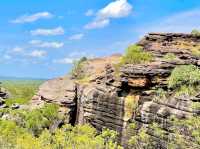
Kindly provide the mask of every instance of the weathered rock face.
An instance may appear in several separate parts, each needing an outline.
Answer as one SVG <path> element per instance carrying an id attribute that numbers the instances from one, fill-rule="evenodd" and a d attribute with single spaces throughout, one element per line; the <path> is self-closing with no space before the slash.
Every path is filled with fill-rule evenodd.
<path id="1" fill-rule="evenodd" d="M 32 98 L 31 105 L 32 108 L 36 108 L 42 106 L 43 106 L 44 103 L 54 103 L 59 105 L 60 107 L 59 111 L 60 111 L 61 114 L 66 116 L 66 119 L 65 119 L 67 123 L 74 123 L 74 111 L 76 111 L 76 104 L 75 100 L 76 96 L 76 86 L 74 81 L 69 78 L 71 77 L 66 76 L 64 77 L 62 77 L 50 80 L 41 85 L 37 94 Z"/>
<path id="2" fill-rule="evenodd" d="M 10 95 L 8 91 L 5 89 L 1 87 L 0 88 L 0 98 L 5 99 L 9 98 Z"/>
<path id="3" fill-rule="evenodd" d="M 10 95 L 10 93 L 5 89 L 1 87 L 0 88 L 0 108 L 6 108 L 7 106 L 5 102 L 6 102 L 6 99 L 8 99 Z M 0 82 L 0 84 L 1 84 L 1 83 Z"/>
<path id="4" fill-rule="evenodd" d="M 129 123 L 133 121 L 138 123 L 141 126 L 149 127 L 155 121 L 162 126 L 163 130 L 168 131 L 170 125 L 168 121 L 170 116 L 175 116 L 178 118 L 186 118 L 198 113 L 200 112 L 191 109 L 192 102 L 200 102 L 200 96 L 198 95 L 191 97 L 188 96 L 174 97 L 173 92 L 169 91 L 167 92 L 168 98 L 164 99 L 160 98 L 156 98 L 156 90 L 161 89 L 167 91 L 167 80 L 174 68 L 179 65 L 187 65 L 192 64 L 200 67 L 200 60 L 194 50 L 200 46 L 200 37 L 188 34 L 171 34 L 151 33 L 144 38 L 137 44 L 144 47 L 144 50 L 152 53 L 155 57 L 153 61 L 145 64 L 130 64 L 122 66 L 120 70 L 120 75 L 116 75 L 115 65 L 119 60 L 120 56 L 118 55 L 95 60 L 89 60 L 85 68 L 87 76 L 87 82 L 77 82 L 71 79 L 61 78 L 49 81 L 40 87 L 37 97 L 33 101 L 37 103 L 39 101 L 58 103 L 63 109 L 68 109 L 70 118 L 72 119 L 67 122 L 75 122 L 79 124 L 89 123 L 99 130 L 101 130 L 105 127 L 118 131 L 120 135 L 119 141 L 126 147 L 128 136 L 126 134 L 126 130 Z M 176 57 L 176 59 L 170 60 L 165 59 L 166 53 L 173 53 Z M 149 132 L 150 136 L 154 137 L 156 141 L 161 139 L 154 136 L 153 132 Z M 166 148 L 165 143 L 156 148 Z M 137 102 L 136 106 L 132 105 Z"/>

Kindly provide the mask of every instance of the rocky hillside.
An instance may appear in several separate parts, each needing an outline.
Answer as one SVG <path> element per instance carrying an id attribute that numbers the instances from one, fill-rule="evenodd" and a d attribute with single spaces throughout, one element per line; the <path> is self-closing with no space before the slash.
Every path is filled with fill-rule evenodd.
<path id="1" fill-rule="evenodd" d="M 191 77 L 195 81 L 191 82 L 195 84 L 195 91 L 188 90 L 187 85 L 191 88 L 190 80 L 186 79 L 191 72 L 187 70 L 184 84 L 173 84 L 174 78 L 171 78 L 173 83 L 169 84 L 170 77 L 175 70 L 181 66 L 196 68 L 200 67 L 200 37 L 191 34 L 159 33 L 150 33 L 136 44 L 142 47 L 144 51 L 152 55 L 152 59 L 148 62 L 125 64 L 127 63 L 119 64 L 121 60 L 121 55 L 115 55 L 103 58 L 88 60 L 83 63 L 80 72 L 81 77 L 67 76 L 50 80 L 40 86 L 39 92 L 33 98 L 31 102 L 32 106 L 39 106 L 46 102 L 60 104 L 60 112 L 66 116 L 66 122 L 73 125 L 89 123 L 100 131 L 105 127 L 118 131 L 120 135 L 119 142 L 126 148 L 128 148 L 128 140 L 133 139 L 134 133 L 136 134 L 135 137 L 141 136 L 141 132 L 145 132 L 144 138 L 148 138 L 152 144 L 153 148 L 169 148 L 169 140 L 173 140 L 176 134 L 173 128 L 178 129 L 180 125 L 173 123 L 178 120 L 185 120 L 196 117 L 199 113 L 199 109 L 194 109 L 193 104 L 197 106 L 200 100 L 198 89 L 199 80 Z M 181 136 L 190 140 L 192 148 L 200 148 L 199 144 L 194 141 L 195 137 L 191 134 L 187 134 L 187 131 L 181 131 Z M 135 144 L 131 148 L 146 148 L 147 143 L 142 138 L 135 139 Z M 130 129 L 133 124 L 136 126 Z M 180 85 L 186 88 L 180 88 Z M 183 78 L 185 72 L 183 70 Z M 179 146 L 173 148 L 181 148 Z M 137 139 L 140 141 L 137 144 Z"/>

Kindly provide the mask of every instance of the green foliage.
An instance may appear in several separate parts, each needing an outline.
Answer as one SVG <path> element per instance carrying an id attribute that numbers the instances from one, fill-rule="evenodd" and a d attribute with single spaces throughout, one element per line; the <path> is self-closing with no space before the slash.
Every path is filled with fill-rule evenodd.
<path id="1" fill-rule="evenodd" d="M 200 36 L 200 31 L 196 29 L 195 29 L 193 30 L 192 30 L 191 34 L 196 36 Z"/>
<path id="2" fill-rule="evenodd" d="M 60 119 L 58 117 L 58 106 L 54 104 L 46 104 L 43 108 L 39 109 L 37 109 L 27 112 L 25 119 L 25 126 L 32 134 L 37 136 L 41 133 L 44 128 L 48 128 L 54 120 Z"/>
<path id="3" fill-rule="evenodd" d="M 114 131 L 108 130 L 104 130 L 99 136 L 96 130 L 96 129 L 88 125 L 84 125 L 80 126 L 80 125 L 73 127 L 70 125 L 66 125 L 61 128 L 57 129 L 54 134 L 50 133 L 50 131 L 46 129 L 44 129 L 38 137 L 36 137 L 30 134 L 25 128 L 21 128 L 17 126 L 14 122 L 8 121 L 0 121 L 0 131 L 1 129 L 0 138 L 0 148 L 9 149 L 76 149 L 111 149 L 122 149 L 122 147 L 118 146 L 116 142 L 116 137 L 117 133 Z"/>
<path id="4" fill-rule="evenodd" d="M 130 123 L 132 124 L 129 124 L 127 131 L 128 131 L 130 135 L 131 135 L 129 140 L 128 141 L 128 148 L 131 149 L 138 149 L 142 148 L 147 149 L 145 148 L 150 148 L 150 143 L 151 143 L 149 135 L 147 133 L 147 128 L 144 127 L 140 128 L 139 132 L 137 129 L 136 131 L 136 127 L 137 127 L 135 123 Z"/>
<path id="5" fill-rule="evenodd" d="M 199 45 L 192 48 L 191 49 L 192 55 L 198 57 L 200 57 L 200 46 Z"/>
<path id="6" fill-rule="evenodd" d="M 175 88 L 180 86 L 184 84 L 187 85 L 192 85 L 198 83 L 199 83 L 200 79 L 200 71 L 196 66 L 192 65 L 183 65 L 181 66 L 177 66 L 172 72 L 171 76 L 169 78 L 168 83 L 168 87 L 171 88 Z"/>
<path id="7" fill-rule="evenodd" d="M 154 97 L 154 101 L 159 101 L 167 98 L 167 91 L 163 90 L 165 89 L 159 88 L 155 91 L 156 96 Z"/>
<path id="8" fill-rule="evenodd" d="M 153 58 L 152 54 L 151 54 L 142 50 L 144 49 L 140 46 L 134 45 L 132 45 L 130 46 L 126 49 L 126 53 L 125 54 L 122 58 L 121 60 L 121 64 L 137 64 L 149 62 L 153 60 Z"/>
<path id="9" fill-rule="evenodd" d="M 193 108 L 191 109 L 198 110 L 199 112 L 200 108 L 200 102 L 193 102 L 191 106 Z"/>
<path id="10" fill-rule="evenodd" d="M 165 60 L 168 61 L 173 61 L 177 60 L 177 58 L 175 54 L 171 53 L 167 53 L 164 57 Z"/>
<path id="11" fill-rule="evenodd" d="M 125 107 L 125 109 L 124 118 L 127 119 L 127 120 L 132 118 L 133 114 L 135 114 L 138 106 L 138 102 L 139 98 L 138 96 L 130 95 L 128 95 L 125 99 L 124 103 Z"/>
<path id="12" fill-rule="evenodd" d="M 84 62 L 88 61 L 87 60 L 87 58 L 86 57 L 82 57 L 80 60 L 76 61 L 74 61 L 73 67 L 71 71 L 71 75 L 77 79 L 81 79 L 84 78 L 84 74 L 82 72 Z"/>
<path id="13" fill-rule="evenodd" d="M 16 80 L 12 81 L 6 80 L 2 80 L 4 81 L 1 81 L 4 88 L 8 90 L 11 95 L 10 99 L 6 100 L 6 104 L 9 106 L 15 103 L 24 104 L 28 103 L 31 99 L 37 90 L 40 84 L 44 82 L 41 80 Z"/>
<path id="14" fill-rule="evenodd" d="M 178 88 L 177 89 L 175 93 L 175 97 L 176 95 L 177 97 L 181 95 L 194 95 L 198 92 L 199 88 L 199 85 L 183 85 Z"/>
<path id="15" fill-rule="evenodd" d="M 187 119 L 181 119 L 173 118 L 173 127 L 172 132 L 173 130 L 173 135 L 169 139 L 168 144 L 168 148 L 172 149 L 176 148 L 187 149 L 199 148 L 200 146 L 200 117 L 196 116 L 194 116 Z"/>

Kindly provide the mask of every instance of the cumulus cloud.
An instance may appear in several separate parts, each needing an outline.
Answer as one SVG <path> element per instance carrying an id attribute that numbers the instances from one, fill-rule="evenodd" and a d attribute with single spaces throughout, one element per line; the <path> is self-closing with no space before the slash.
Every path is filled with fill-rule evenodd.
<path id="1" fill-rule="evenodd" d="M 44 42 L 40 40 L 33 40 L 29 42 L 31 44 L 36 47 L 47 48 L 60 48 L 64 46 L 64 43 L 60 42 Z"/>
<path id="2" fill-rule="evenodd" d="M 53 63 L 64 64 L 71 64 L 76 60 L 73 58 L 65 57 L 65 58 L 54 60 L 53 59 Z"/>
<path id="3" fill-rule="evenodd" d="M 83 38 L 84 36 L 85 35 L 81 33 L 79 34 L 75 34 L 69 37 L 69 40 L 79 40 Z"/>
<path id="4" fill-rule="evenodd" d="M 18 23 L 16 24 L 25 23 L 29 23 L 34 22 L 40 19 L 49 19 L 53 17 L 53 15 L 51 13 L 47 12 L 38 12 L 40 13 L 36 13 L 31 15 L 26 15 L 28 14 L 19 17 L 14 20 L 10 21 L 13 23 Z"/>
<path id="5" fill-rule="evenodd" d="M 37 58 L 39 58 L 43 57 L 47 55 L 47 52 L 42 50 L 36 50 L 32 51 L 29 55 L 29 56 Z"/>
<path id="6" fill-rule="evenodd" d="M 32 35 L 37 36 L 35 35 L 48 36 L 63 35 L 65 31 L 64 30 L 62 27 L 56 27 L 58 28 L 48 29 L 40 29 L 32 30 L 31 33 Z"/>
<path id="7" fill-rule="evenodd" d="M 106 6 L 98 11 L 94 20 L 86 25 L 85 24 L 85 29 L 89 29 L 102 28 L 109 25 L 111 19 L 113 19 L 122 18 L 127 16 L 131 13 L 132 9 L 132 5 L 127 2 L 129 1 L 125 0 L 115 0 L 115 1 L 110 3 Z"/>

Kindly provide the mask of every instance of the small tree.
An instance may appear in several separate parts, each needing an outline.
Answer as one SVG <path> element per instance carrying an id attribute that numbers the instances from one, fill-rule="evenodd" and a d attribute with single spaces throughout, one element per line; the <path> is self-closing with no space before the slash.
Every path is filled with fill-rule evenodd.
<path id="1" fill-rule="evenodd" d="M 82 71 L 83 65 L 83 63 L 88 60 L 87 59 L 86 57 L 82 57 L 80 60 L 76 61 L 74 61 L 72 70 L 71 71 L 71 75 L 77 79 L 80 79 L 84 77 L 82 73 L 83 69 Z"/>

